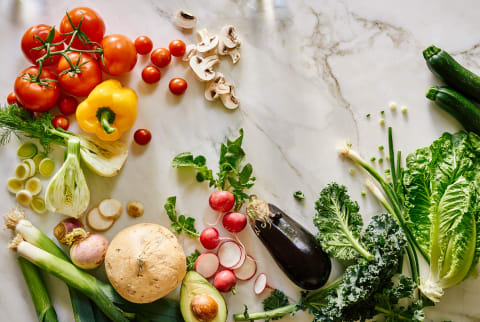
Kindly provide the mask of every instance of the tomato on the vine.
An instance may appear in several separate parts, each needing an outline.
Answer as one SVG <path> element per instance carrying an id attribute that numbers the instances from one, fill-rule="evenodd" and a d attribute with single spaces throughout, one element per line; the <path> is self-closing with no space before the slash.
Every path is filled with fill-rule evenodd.
<path id="1" fill-rule="evenodd" d="M 134 139 L 137 144 L 141 145 L 145 145 L 149 143 L 152 137 L 151 132 L 146 129 L 140 129 L 134 132 Z"/>
<path id="2" fill-rule="evenodd" d="M 66 131 L 69 127 L 69 121 L 66 117 L 62 116 L 54 116 L 56 117 L 52 120 L 52 124 L 54 128 L 58 128 L 59 127 Z"/>
<path id="3" fill-rule="evenodd" d="M 104 51 L 103 54 L 103 60 L 105 65 L 101 64 L 102 69 L 108 74 L 116 76 L 121 75 L 132 70 L 137 62 L 137 52 L 134 43 L 126 36 L 118 34 L 107 35 L 102 41 L 101 45 Z"/>
<path id="4" fill-rule="evenodd" d="M 91 9 L 86 7 L 79 7 L 73 9 L 68 12 L 68 15 L 76 28 L 81 23 L 80 29 L 81 33 L 73 41 L 72 48 L 83 49 L 92 49 L 91 45 L 86 44 L 85 36 L 89 38 L 89 42 L 100 43 L 105 35 L 105 25 L 103 19 L 98 14 L 98 13 Z M 64 34 L 71 33 L 74 29 L 66 14 L 60 24 L 60 32 Z M 71 34 L 66 38 L 67 45 L 71 40 Z"/>
<path id="5" fill-rule="evenodd" d="M 151 59 L 152 63 L 161 68 L 165 67 L 170 63 L 171 59 L 171 55 L 169 50 L 165 48 L 156 48 L 151 54 Z"/>
<path id="6" fill-rule="evenodd" d="M 188 86 L 186 81 L 184 79 L 180 78 L 173 78 L 169 83 L 169 88 L 172 93 L 176 95 L 181 95 L 186 91 L 187 87 Z"/>
<path id="7" fill-rule="evenodd" d="M 161 73 L 159 69 L 156 67 L 152 65 L 149 65 L 144 68 L 142 72 L 142 78 L 146 83 L 151 84 L 155 83 L 159 81 L 161 77 Z"/>
<path id="8" fill-rule="evenodd" d="M 56 104 L 60 94 L 60 90 L 56 81 L 57 78 L 55 74 L 49 70 L 43 69 L 40 75 L 39 83 L 34 81 L 39 73 L 39 68 L 36 66 L 31 66 L 20 73 L 20 75 L 15 79 L 14 90 L 20 104 L 24 106 L 28 110 L 35 112 L 43 112 L 48 110 Z"/>
<path id="9" fill-rule="evenodd" d="M 21 47 L 24 54 L 32 63 L 37 65 L 39 64 L 35 61 L 45 55 L 47 51 L 46 48 L 36 49 L 35 48 L 42 46 L 42 42 L 36 37 L 38 37 L 44 41 L 46 40 L 52 27 L 44 24 L 38 24 L 40 25 L 33 26 L 28 29 L 23 36 L 21 42 Z M 60 43 L 50 47 L 50 52 L 55 52 L 60 51 L 64 49 L 64 44 L 59 42 L 63 41 L 63 36 L 55 29 L 53 38 L 51 43 Z M 55 55 L 44 61 L 44 66 L 53 64 L 59 60 L 60 55 Z"/>
<path id="10" fill-rule="evenodd" d="M 16 104 L 14 103 L 18 104 L 18 100 L 15 93 L 13 92 L 12 92 L 8 94 L 7 99 L 7 103 L 10 104 Z"/>
<path id="11" fill-rule="evenodd" d="M 78 104 L 77 100 L 72 96 L 66 95 L 62 95 L 59 100 L 58 103 L 59 109 L 62 114 L 67 115 L 75 114 Z"/>
<path id="12" fill-rule="evenodd" d="M 153 45 L 152 41 L 149 37 L 145 36 L 140 36 L 136 38 L 134 42 L 137 53 L 141 55 L 145 55 L 151 52 Z"/>
<path id="13" fill-rule="evenodd" d="M 186 50 L 186 46 L 184 42 L 181 40 L 172 40 L 169 45 L 169 49 L 172 55 L 176 57 L 181 57 L 185 54 Z"/>
<path id="14" fill-rule="evenodd" d="M 59 84 L 62 89 L 69 94 L 76 96 L 83 97 L 87 96 L 102 80 L 101 70 L 96 60 L 92 56 L 87 53 L 70 52 L 66 55 L 73 65 L 73 70 L 66 58 L 62 56 L 57 66 L 57 70 Z"/>

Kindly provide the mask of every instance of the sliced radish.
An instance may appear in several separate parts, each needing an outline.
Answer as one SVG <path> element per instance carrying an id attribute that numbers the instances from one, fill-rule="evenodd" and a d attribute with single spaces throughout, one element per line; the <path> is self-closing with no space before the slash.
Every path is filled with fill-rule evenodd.
<path id="1" fill-rule="evenodd" d="M 247 281 L 251 279 L 255 274 L 257 270 L 257 267 L 255 259 L 251 256 L 247 254 L 245 261 L 241 267 L 240 268 L 233 270 L 235 275 L 238 280 Z"/>
<path id="2" fill-rule="evenodd" d="M 241 244 L 240 243 L 241 251 L 241 256 L 239 262 L 234 266 L 230 268 L 233 270 L 240 268 L 244 263 L 246 259 L 247 254 L 246 253 L 245 247 Z"/>
<path id="3" fill-rule="evenodd" d="M 259 295 L 260 294 L 267 288 L 267 278 L 266 274 L 262 273 L 258 275 L 254 283 L 254 290 L 255 294 Z"/>
<path id="4" fill-rule="evenodd" d="M 241 261 L 242 257 L 242 249 L 241 245 L 234 241 L 226 241 L 219 246 L 217 254 L 220 263 L 223 267 L 227 268 L 231 268 L 237 265 Z"/>
<path id="5" fill-rule="evenodd" d="M 205 253 L 201 255 L 200 255 L 195 262 L 195 271 L 207 279 L 211 277 L 217 272 L 219 265 L 219 260 L 217 255 L 213 253 Z"/>

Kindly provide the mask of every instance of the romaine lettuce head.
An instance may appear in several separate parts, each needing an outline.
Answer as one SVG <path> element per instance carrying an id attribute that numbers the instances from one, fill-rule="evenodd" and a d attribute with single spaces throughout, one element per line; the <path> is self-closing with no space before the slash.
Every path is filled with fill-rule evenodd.
<path id="1" fill-rule="evenodd" d="M 445 288 L 452 287 L 465 279 L 476 265 L 480 254 L 478 218 L 480 208 L 478 207 L 480 180 L 480 139 L 476 134 L 463 132 L 453 134 L 445 133 L 429 147 L 419 149 L 407 157 L 407 163 L 403 178 L 405 193 L 405 212 L 408 219 L 409 228 L 422 250 L 428 255 L 430 262 L 430 274 L 427 280 L 422 280 L 421 289 L 423 293 L 433 301 L 438 302 L 443 294 Z"/>

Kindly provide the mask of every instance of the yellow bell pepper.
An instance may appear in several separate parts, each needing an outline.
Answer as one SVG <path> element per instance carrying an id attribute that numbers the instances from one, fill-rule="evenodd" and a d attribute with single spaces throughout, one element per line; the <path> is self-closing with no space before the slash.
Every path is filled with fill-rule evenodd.
<path id="1" fill-rule="evenodd" d="M 124 132 L 131 128 L 136 120 L 137 114 L 137 96 L 134 90 L 127 87 L 123 87 L 119 81 L 111 79 L 103 82 L 96 86 L 85 100 L 79 104 L 76 113 L 77 122 L 82 129 L 89 133 L 95 133 L 98 138 L 105 141 L 114 141 L 119 139 Z"/>

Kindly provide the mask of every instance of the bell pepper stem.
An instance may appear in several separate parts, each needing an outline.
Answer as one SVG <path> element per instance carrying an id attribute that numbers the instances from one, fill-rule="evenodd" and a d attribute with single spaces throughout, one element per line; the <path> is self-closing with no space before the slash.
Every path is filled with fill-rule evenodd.
<path id="1" fill-rule="evenodd" d="M 116 128 L 111 126 L 111 123 L 113 123 L 112 118 L 114 121 L 115 116 L 114 112 L 109 109 L 110 108 L 106 108 L 100 112 L 99 119 L 101 124 L 106 133 L 110 134 L 114 132 Z"/>

